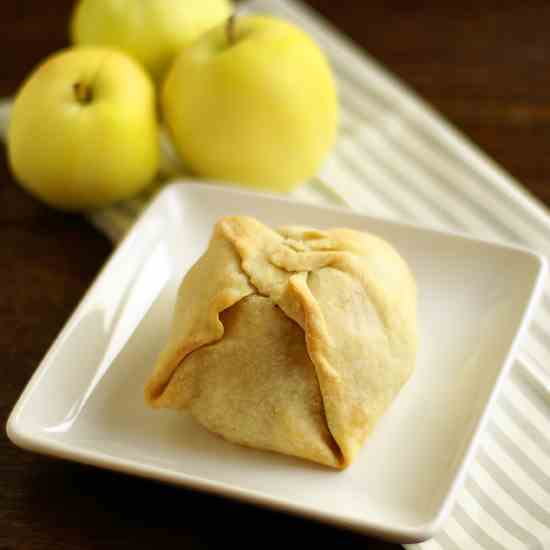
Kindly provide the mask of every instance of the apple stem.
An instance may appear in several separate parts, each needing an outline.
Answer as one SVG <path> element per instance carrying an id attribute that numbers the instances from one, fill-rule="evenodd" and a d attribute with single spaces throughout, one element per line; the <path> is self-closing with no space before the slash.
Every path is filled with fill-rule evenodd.
<path id="1" fill-rule="evenodd" d="M 236 39 L 235 34 L 235 28 L 236 18 L 235 14 L 232 14 L 227 20 L 226 29 L 226 33 L 228 45 L 231 46 L 235 43 Z"/>
<path id="2" fill-rule="evenodd" d="M 92 98 L 92 92 L 90 86 L 87 85 L 81 82 L 76 82 L 73 86 L 73 88 L 77 101 L 83 104 L 91 103 Z"/>

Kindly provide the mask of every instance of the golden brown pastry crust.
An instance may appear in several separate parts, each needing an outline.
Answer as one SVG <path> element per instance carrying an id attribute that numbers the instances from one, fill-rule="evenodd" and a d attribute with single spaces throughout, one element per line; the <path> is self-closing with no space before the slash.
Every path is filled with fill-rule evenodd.
<path id="1" fill-rule="evenodd" d="M 186 408 L 206 427 L 232 441 L 254 447 L 282 452 L 340 468 L 348 467 L 371 430 L 413 371 L 416 354 L 416 285 L 406 263 L 388 243 L 372 235 L 347 229 L 317 230 L 295 226 L 272 230 L 251 217 L 226 217 L 217 223 L 208 250 L 187 274 L 180 288 L 169 344 L 159 358 L 145 389 L 146 400 L 155 407 Z"/>

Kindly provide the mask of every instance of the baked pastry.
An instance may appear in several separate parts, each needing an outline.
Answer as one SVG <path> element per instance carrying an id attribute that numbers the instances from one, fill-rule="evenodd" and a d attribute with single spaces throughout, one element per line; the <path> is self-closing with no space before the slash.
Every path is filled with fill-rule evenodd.
<path id="1" fill-rule="evenodd" d="M 152 406 L 187 410 L 206 428 L 235 443 L 297 456 L 339 469 L 350 465 L 366 438 L 414 370 L 417 344 L 416 311 L 416 289 L 414 279 L 404 260 L 387 242 L 371 234 L 345 229 L 318 230 L 294 226 L 273 230 L 251 217 L 225 217 L 217 223 L 207 251 L 188 272 L 179 289 L 170 337 L 145 388 L 146 399 Z"/>

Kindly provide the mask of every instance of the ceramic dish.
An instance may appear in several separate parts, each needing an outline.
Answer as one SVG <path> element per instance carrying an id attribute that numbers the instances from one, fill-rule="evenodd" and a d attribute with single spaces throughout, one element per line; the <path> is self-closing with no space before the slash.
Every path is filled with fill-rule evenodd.
<path id="1" fill-rule="evenodd" d="M 167 187 L 148 208 L 112 256 L 52 346 L 20 398 L 8 422 L 8 434 L 16 445 L 38 452 L 207 491 L 294 513 L 399 542 L 419 541 L 431 537 L 447 516 L 488 414 L 540 292 L 545 266 L 542 257 L 525 249 L 477 240 L 471 237 L 377 219 L 343 209 L 321 208 L 288 200 L 215 186 L 185 183 Z M 319 227 L 342 226 L 374 232 L 392 243 L 408 261 L 417 279 L 419 294 L 418 312 L 421 341 L 416 372 L 377 427 L 352 466 L 341 473 L 305 461 L 233 445 L 206 431 L 183 412 L 151 410 L 144 402 L 143 386 L 167 334 L 176 291 L 182 276 L 205 249 L 215 220 L 226 214 L 247 214 L 273 226 L 294 223 Z"/>

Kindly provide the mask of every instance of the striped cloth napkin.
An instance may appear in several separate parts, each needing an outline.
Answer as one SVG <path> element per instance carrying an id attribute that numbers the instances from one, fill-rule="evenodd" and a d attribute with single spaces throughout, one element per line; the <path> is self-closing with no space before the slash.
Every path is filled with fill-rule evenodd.
<path id="1" fill-rule="evenodd" d="M 339 140 L 320 177 L 295 193 L 296 198 L 316 203 L 335 203 L 372 214 L 400 220 L 417 221 L 437 227 L 468 232 L 481 237 L 519 243 L 550 255 L 550 221 L 547 210 L 505 173 L 363 52 L 359 50 L 308 8 L 292 0 L 253 0 L 244 9 L 279 15 L 297 23 L 314 37 L 328 55 L 337 78 L 342 109 L 342 119 Z M 458 496 L 450 517 L 439 534 L 425 543 L 406 545 L 409 550 L 550 549 L 550 286 L 547 282 L 542 303 L 525 338 L 515 365 L 502 391 L 465 482 Z M 115 241 L 119 240 L 151 197 L 151 190 L 138 198 L 89 215 L 90 220 Z M 179 171 L 168 141 L 163 139 L 163 175 Z M 9 105 L 5 103 L 0 108 L 0 134 L 5 134 Z"/>

